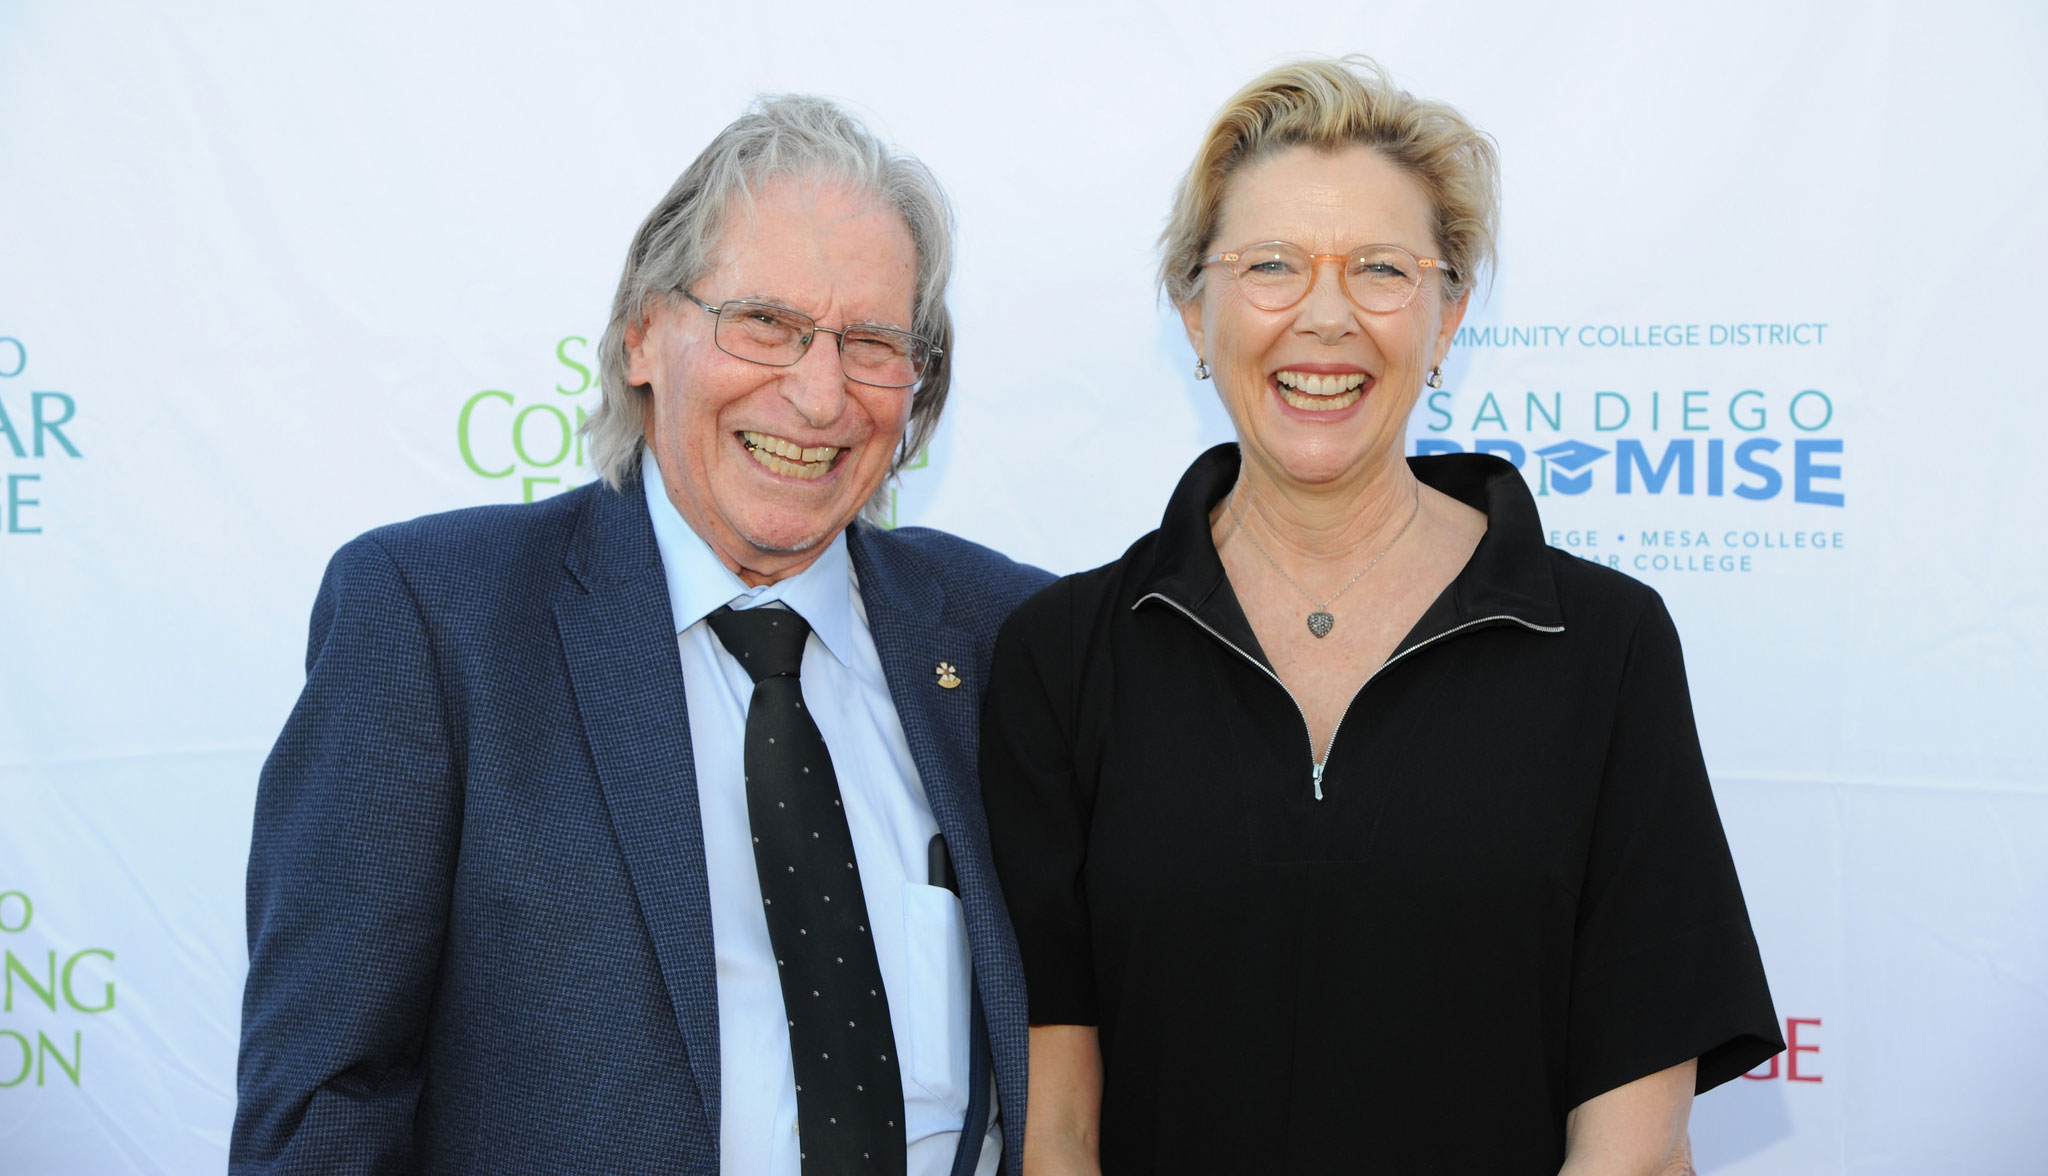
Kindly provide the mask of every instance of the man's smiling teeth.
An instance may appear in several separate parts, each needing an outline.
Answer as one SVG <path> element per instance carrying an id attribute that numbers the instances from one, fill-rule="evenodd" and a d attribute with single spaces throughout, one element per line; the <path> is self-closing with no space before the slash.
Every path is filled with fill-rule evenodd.
<path id="1" fill-rule="evenodd" d="M 834 446 L 801 447 L 786 439 L 752 431 L 741 431 L 738 436 L 754 460 L 772 472 L 801 479 L 816 479 L 828 473 L 841 450 Z"/>
<path id="2" fill-rule="evenodd" d="M 1347 408 L 1360 399 L 1366 374 L 1358 372 L 1324 375 L 1283 369 L 1275 374 L 1276 383 L 1283 398 L 1290 406 L 1307 411 L 1335 411 Z"/>

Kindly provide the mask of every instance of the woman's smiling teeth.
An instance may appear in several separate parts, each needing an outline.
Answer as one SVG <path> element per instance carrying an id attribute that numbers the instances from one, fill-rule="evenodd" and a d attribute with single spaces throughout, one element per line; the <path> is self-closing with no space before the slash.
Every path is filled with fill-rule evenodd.
<path id="1" fill-rule="evenodd" d="M 1366 373 L 1356 372 L 1322 375 L 1284 369 L 1274 374 L 1282 398 L 1291 406 L 1305 411 L 1335 411 L 1350 407 L 1362 397 Z"/>
<path id="2" fill-rule="evenodd" d="M 842 449 L 834 446 L 801 447 L 788 440 L 759 432 L 742 431 L 737 436 L 755 461 L 772 472 L 786 476 L 808 480 L 822 477 L 831 469 Z"/>

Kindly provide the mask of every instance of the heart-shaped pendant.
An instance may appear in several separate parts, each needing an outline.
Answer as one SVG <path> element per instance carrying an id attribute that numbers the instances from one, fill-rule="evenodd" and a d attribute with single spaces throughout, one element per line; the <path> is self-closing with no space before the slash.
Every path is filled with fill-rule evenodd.
<path id="1" fill-rule="evenodd" d="M 1313 635 L 1318 638 L 1324 638 L 1330 633 L 1334 626 L 1335 620 L 1334 616 L 1326 611 L 1318 610 L 1308 615 L 1306 623 Z"/>

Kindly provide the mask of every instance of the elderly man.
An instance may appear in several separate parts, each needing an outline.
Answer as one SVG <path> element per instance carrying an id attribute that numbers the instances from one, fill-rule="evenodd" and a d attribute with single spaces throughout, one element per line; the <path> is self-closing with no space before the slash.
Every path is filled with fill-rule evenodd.
<path id="1" fill-rule="evenodd" d="M 891 152 L 830 103 L 795 96 L 768 101 L 723 131 L 649 216 L 633 240 L 602 348 L 604 404 L 590 425 L 601 482 L 537 505 L 459 511 L 373 531 L 342 548 L 313 607 L 307 685 L 262 775 L 249 871 L 250 973 L 245 997 L 233 1171 L 968 1173 L 1019 1169 L 1025 1060 L 1022 973 L 991 870 L 975 774 L 978 701 L 996 626 L 1046 575 L 927 529 L 889 532 L 857 520 L 887 476 L 930 437 L 948 388 L 950 230 L 944 197 L 921 164 Z"/>

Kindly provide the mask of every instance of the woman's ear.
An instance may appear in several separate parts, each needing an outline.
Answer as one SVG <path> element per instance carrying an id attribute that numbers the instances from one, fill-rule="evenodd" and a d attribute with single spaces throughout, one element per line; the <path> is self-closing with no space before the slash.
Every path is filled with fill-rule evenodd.
<path id="1" fill-rule="evenodd" d="M 1198 360 L 1207 360 L 1207 354 L 1203 321 L 1203 311 L 1201 298 L 1198 294 L 1188 301 L 1178 304 L 1177 308 L 1182 318 L 1187 336 Z"/>
<path id="2" fill-rule="evenodd" d="M 1469 289 L 1457 301 L 1444 306 L 1442 317 L 1432 353 L 1432 367 L 1440 367 L 1445 360 L 1469 304 L 1471 293 Z"/>

